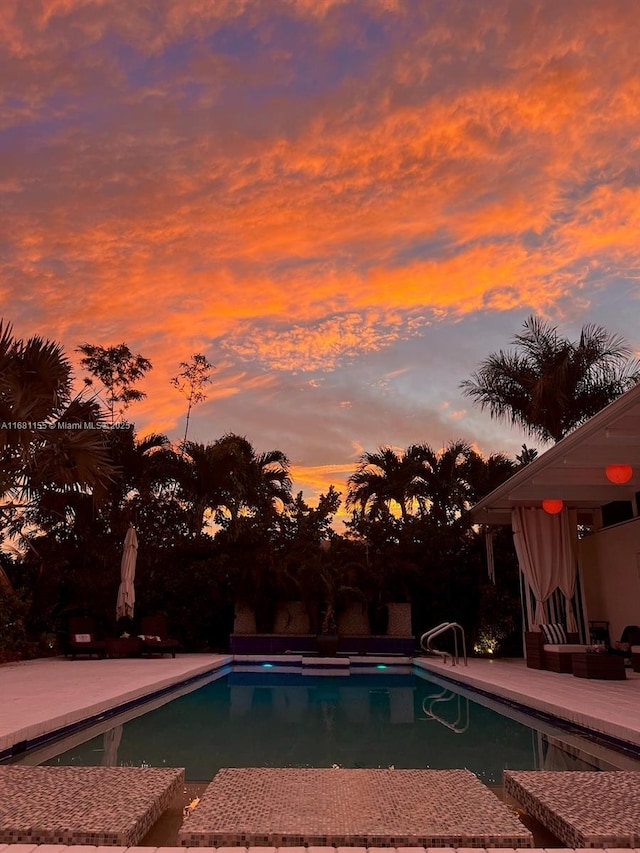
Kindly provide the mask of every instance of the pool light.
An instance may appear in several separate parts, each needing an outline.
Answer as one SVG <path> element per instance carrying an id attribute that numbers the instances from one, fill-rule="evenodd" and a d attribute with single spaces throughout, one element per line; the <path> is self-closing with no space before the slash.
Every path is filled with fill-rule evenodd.
<path id="1" fill-rule="evenodd" d="M 382 664 L 379 664 L 375 667 L 378 669 L 385 669 L 387 668 L 386 665 Z"/>
<path id="2" fill-rule="evenodd" d="M 270 668 L 274 666 L 273 665 L 272 663 L 263 663 L 262 666 L 266 668 Z"/>

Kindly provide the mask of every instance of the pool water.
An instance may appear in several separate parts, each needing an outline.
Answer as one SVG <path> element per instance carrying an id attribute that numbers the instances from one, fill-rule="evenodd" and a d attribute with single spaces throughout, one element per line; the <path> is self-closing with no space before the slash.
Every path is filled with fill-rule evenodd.
<path id="1" fill-rule="evenodd" d="M 329 767 L 336 765 L 346 768 L 467 768 L 488 784 L 501 784 L 503 769 L 536 769 L 536 731 L 414 674 L 354 674 L 347 676 L 314 676 L 263 671 L 257 672 L 232 672 L 59 755 L 47 762 L 68 765 L 120 765 L 185 767 L 187 781 L 210 780 L 221 767 Z"/>

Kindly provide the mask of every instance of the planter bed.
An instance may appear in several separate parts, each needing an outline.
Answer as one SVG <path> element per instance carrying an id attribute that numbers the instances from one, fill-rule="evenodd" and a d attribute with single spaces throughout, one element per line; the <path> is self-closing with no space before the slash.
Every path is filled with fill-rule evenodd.
<path id="1" fill-rule="evenodd" d="M 230 634 L 230 654 L 258 654 L 263 655 L 293 653 L 312 654 L 317 652 L 317 639 L 315 635 L 248 634 Z M 415 644 L 413 636 L 404 637 L 367 635 L 365 636 L 343 636 L 339 637 L 338 654 L 396 654 L 413 656 Z"/>

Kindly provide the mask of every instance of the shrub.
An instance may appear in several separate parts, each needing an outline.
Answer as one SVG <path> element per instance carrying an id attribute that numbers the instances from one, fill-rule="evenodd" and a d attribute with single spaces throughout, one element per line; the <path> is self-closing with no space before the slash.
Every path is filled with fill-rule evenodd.
<path id="1" fill-rule="evenodd" d="M 16 660 L 33 656 L 36 650 L 36 644 L 29 639 L 25 625 L 29 604 L 14 592 L 0 587 L 0 662 Z"/>

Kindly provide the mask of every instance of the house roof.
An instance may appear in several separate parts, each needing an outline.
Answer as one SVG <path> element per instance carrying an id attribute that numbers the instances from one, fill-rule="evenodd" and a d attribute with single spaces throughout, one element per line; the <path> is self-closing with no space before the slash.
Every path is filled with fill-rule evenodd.
<path id="1" fill-rule="evenodd" d="M 543 499 L 560 498 L 568 508 L 577 508 L 579 521 L 590 524 L 594 519 L 594 512 L 609 502 L 623 500 L 630 501 L 640 489 L 640 383 L 632 388 L 518 472 L 475 505 L 470 512 L 477 523 L 494 524 L 509 524 L 513 506 L 539 506 Z M 605 474 L 606 465 L 624 463 L 632 465 L 633 475 L 628 483 L 621 485 L 611 484 Z"/>

